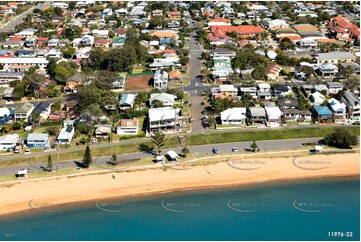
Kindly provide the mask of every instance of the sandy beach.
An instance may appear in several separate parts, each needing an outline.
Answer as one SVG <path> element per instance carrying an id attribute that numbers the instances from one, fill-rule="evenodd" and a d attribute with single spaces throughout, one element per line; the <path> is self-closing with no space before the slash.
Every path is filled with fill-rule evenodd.
<path id="1" fill-rule="evenodd" d="M 237 185 L 246 185 L 279 180 L 289 180 L 338 176 L 352 176 L 359 175 L 360 170 L 359 153 L 304 156 L 300 157 L 272 158 L 245 156 L 233 157 L 225 161 L 204 166 L 195 166 L 184 169 L 152 169 L 140 171 L 124 172 L 112 172 L 104 174 L 89 175 L 67 178 L 68 177 L 32 181 L 0 186 L 0 215 L 8 214 L 31 209 L 30 201 L 40 204 L 50 204 L 54 205 L 115 197 L 129 197 L 139 195 L 158 193 L 177 190 L 203 188 Z"/>

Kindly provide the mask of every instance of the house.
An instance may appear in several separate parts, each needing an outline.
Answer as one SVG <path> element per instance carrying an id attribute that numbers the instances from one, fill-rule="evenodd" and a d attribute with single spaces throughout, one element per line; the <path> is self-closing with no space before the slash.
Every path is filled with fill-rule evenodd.
<path id="1" fill-rule="evenodd" d="M 35 58 L 27 57 L 21 58 L 17 57 L 19 58 L 0 58 L 0 66 L 3 66 L 3 70 L 5 71 L 16 72 L 24 72 L 28 70 L 30 68 L 34 66 L 38 66 L 39 68 L 44 70 L 47 65 L 49 61 L 45 58 Z"/>
<path id="2" fill-rule="evenodd" d="M 98 138 L 104 139 L 108 139 L 110 138 L 111 130 L 111 125 L 95 125 L 95 137 Z"/>
<path id="3" fill-rule="evenodd" d="M 242 125 L 245 123 L 246 115 L 246 108 L 238 107 L 236 108 L 230 108 L 220 113 L 221 124 L 223 125 L 227 124 L 232 125 Z"/>
<path id="4" fill-rule="evenodd" d="M 81 74 L 80 73 L 76 73 L 68 78 L 64 87 L 63 88 L 65 94 L 77 93 L 78 90 L 77 87 L 80 83 L 81 84 L 83 79 Z"/>
<path id="5" fill-rule="evenodd" d="M 26 143 L 27 147 L 34 148 L 45 148 L 48 146 L 49 138 L 49 134 L 47 133 L 31 133 L 27 135 Z"/>
<path id="6" fill-rule="evenodd" d="M 354 62 L 350 62 L 348 63 L 341 63 L 341 66 L 344 68 L 350 68 L 352 69 L 354 74 L 359 75 L 360 75 L 360 65 Z"/>
<path id="7" fill-rule="evenodd" d="M 341 101 L 345 103 L 347 108 L 347 111 L 352 121 L 360 121 L 360 98 L 353 93 L 346 90 L 341 98 Z"/>
<path id="8" fill-rule="evenodd" d="M 65 108 L 67 112 L 71 112 L 74 111 L 77 105 L 77 101 L 75 100 L 69 100 L 65 102 Z"/>
<path id="9" fill-rule="evenodd" d="M 117 135 L 137 135 L 139 131 L 138 122 L 139 124 L 138 119 L 135 118 L 131 119 L 121 119 L 116 127 L 116 131 Z"/>
<path id="10" fill-rule="evenodd" d="M 268 100 L 272 99 L 272 93 L 268 92 L 264 92 L 258 91 L 257 93 L 258 99 L 263 100 Z"/>
<path id="11" fill-rule="evenodd" d="M 298 104 L 299 106 L 297 99 L 293 98 L 279 98 L 278 101 L 279 106 L 281 110 L 290 109 L 294 109 L 298 108 Z"/>
<path id="12" fill-rule="evenodd" d="M 282 111 L 283 113 L 283 118 L 285 121 L 300 122 L 306 122 L 311 121 L 312 117 L 312 113 L 308 110 L 301 110 L 294 108 L 290 108 Z"/>
<path id="13" fill-rule="evenodd" d="M 51 59 L 54 58 L 61 58 L 63 54 L 60 50 L 56 49 L 50 49 L 46 54 L 47 57 Z"/>
<path id="14" fill-rule="evenodd" d="M 4 124 L 13 119 L 14 115 L 14 111 L 12 110 L 7 109 L 9 108 L 3 107 L 5 108 L 0 108 L 0 124 Z"/>
<path id="15" fill-rule="evenodd" d="M 117 48 L 121 47 L 125 44 L 125 40 L 127 39 L 123 38 L 114 38 L 112 41 L 112 46 L 113 48 Z"/>
<path id="16" fill-rule="evenodd" d="M 316 105 L 314 106 L 313 107 L 314 117 L 315 121 L 323 123 L 327 122 L 328 119 L 331 118 L 333 113 L 332 112 L 329 108 L 325 106 L 320 106 Z"/>
<path id="17" fill-rule="evenodd" d="M 94 43 L 94 47 L 103 48 L 109 48 L 111 43 L 112 43 L 112 40 L 110 39 L 98 38 L 100 39 L 96 39 Z"/>
<path id="18" fill-rule="evenodd" d="M 149 100 L 149 101 L 151 108 L 154 100 L 158 100 L 162 102 L 162 104 L 166 107 L 173 107 L 174 103 L 174 101 L 176 98 L 176 96 L 171 94 L 165 93 L 152 93 Z"/>
<path id="19" fill-rule="evenodd" d="M 56 142 L 59 144 L 63 144 L 70 145 L 71 142 L 74 135 L 75 130 L 74 126 L 65 126 L 65 127 L 61 129 L 59 134 L 57 138 L 56 137 Z"/>
<path id="20" fill-rule="evenodd" d="M 231 57 L 229 58 L 235 57 L 236 53 L 236 52 L 233 51 L 225 48 L 217 48 L 213 51 L 212 56 L 213 58 L 222 57 Z"/>
<path id="21" fill-rule="evenodd" d="M 249 108 L 250 110 L 252 121 L 253 124 L 258 123 L 264 123 L 266 119 L 267 118 L 265 109 L 262 107 L 258 106 Z"/>
<path id="22" fill-rule="evenodd" d="M 339 82 L 327 82 L 327 86 L 329 91 L 329 93 L 334 94 L 336 94 L 343 89 L 343 84 Z"/>
<path id="23" fill-rule="evenodd" d="M 7 72 L 0 72 L 0 85 L 4 84 L 8 84 L 12 81 L 20 81 L 22 80 L 24 76 L 24 72 L 9 72 L 5 71 Z"/>
<path id="24" fill-rule="evenodd" d="M 320 65 L 329 63 L 332 64 L 345 63 L 352 62 L 355 60 L 355 56 L 352 53 L 348 52 L 330 52 L 326 53 L 319 53 L 313 58 L 316 60 L 316 64 Z"/>
<path id="25" fill-rule="evenodd" d="M 134 102 L 137 95 L 135 94 L 126 93 L 124 94 L 123 94 L 119 102 L 120 109 L 122 110 L 130 108 L 133 108 L 134 106 Z"/>
<path id="26" fill-rule="evenodd" d="M 242 97 L 243 96 L 247 94 L 253 96 L 251 97 L 256 99 L 258 97 L 257 94 L 257 87 L 241 87 L 240 89 Z"/>
<path id="27" fill-rule="evenodd" d="M 2 95 L 2 99 L 8 101 L 12 101 L 14 98 L 14 88 L 12 87 L 5 87 L 7 88 L 3 91 Z"/>
<path id="28" fill-rule="evenodd" d="M 168 84 L 168 73 L 165 71 L 161 70 L 157 70 L 154 74 L 153 79 L 155 89 L 156 88 L 166 88 Z"/>
<path id="29" fill-rule="evenodd" d="M 270 92 L 271 88 L 269 84 L 267 83 L 260 83 L 256 85 L 258 86 L 257 87 L 258 91 L 263 92 Z"/>
<path id="30" fill-rule="evenodd" d="M 346 106 L 344 103 L 340 103 L 339 101 L 334 98 L 332 98 L 328 100 L 328 104 L 330 109 L 333 113 L 334 121 L 336 123 L 343 123 L 346 119 Z"/>
<path id="31" fill-rule="evenodd" d="M 65 117 L 64 111 L 60 110 L 56 110 L 51 114 L 50 115 L 48 119 L 50 121 L 56 121 L 63 120 Z"/>
<path id="32" fill-rule="evenodd" d="M 281 121 L 282 112 L 281 111 L 278 107 L 265 107 L 266 112 L 267 116 L 267 125 L 272 127 L 273 126 L 279 126 L 279 125 Z"/>
<path id="33" fill-rule="evenodd" d="M 337 75 L 338 71 L 338 67 L 333 64 L 323 64 L 319 66 L 317 70 L 319 74 L 320 75 L 324 78 L 333 78 Z"/>
<path id="34" fill-rule="evenodd" d="M 328 95 L 329 91 L 329 90 L 326 85 L 322 84 L 317 84 L 313 85 L 312 91 L 315 92 L 322 92 L 322 93 L 326 92 Z"/>
<path id="35" fill-rule="evenodd" d="M 19 107 L 16 110 L 15 108 L 14 117 L 15 121 L 18 122 L 23 120 L 27 121 L 29 117 L 33 111 L 35 107 L 35 105 L 31 103 L 25 103 Z"/>
<path id="36" fill-rule="evenodd" d="M 310 101 L 315 105 L 321 105 L 326 99 L 326 97 L 319 92 L 317 91 L 313 93 L 309 96 Z"/>
<path id="37" fill-rule="evenodd" d="M 37 52 L 33 50 L 17 50 L 15 53 L 16 56 L 20 58 L 27 57 L 31 57 L 33 58 L 37 56 Z"/>
<path id="38" fill-rule="evenodd" d="M 275 95 L 283 97 L 288 95 L 292 93 L 292 89 L 287 86 L 280 84 L 275 84 L 274 87 L 274 93 Z"/>
<path id="39" fill-rule="evenodd" d="M 178 71 L 172 71 L 168 73 L 168 81 L 172 82 L 173 81 L 181 81 L 181 77 L 182 77 L 180 72 Z"/>
<path id="40" fill-rule="evenodd" d="M 0 136 L 0 151 L 9 151 L 13 149 L 20 143 L 21 143 L 21 140 L 18 134 L 8 134 L 6 135 Z"/>
<path id="41" fill-rule="evenodd" d="M 47 118 L 49 117 L 51 110 L 51 104 L 48 102 L 40 102 L 35 108 L 31 114 L 31 116 L 33 116 L 39 114 L 39 118 L 43 120 L 49 119 Z"/>
<path id="42" fill-rule="evenodd" d="M 219 89 L 222 95 L 224 95 L 226 97 L 230 97 L 235 98 L 237 95 L 238 89 L 233 86 L 235 85 L 219 85 Z"/>
<path id="43" fill-rule="evenodd" d="M 278 80 L 276 79 L 280 76 L 279 75 L 283 68 L 281 65 L 274 63 L 273 63 L 268 66 L 267 67 L 265 71 L 266 75 L 269 80 Z"/>
<path id="44" fill-rule="evenodd" d="M 162 108 L 150 108 L 149 111 L 149 131 L 152 132 L 155 130 L 160 129 L 169 133 L 175 133 L 180 131 L 182 127 L 182 125 L 179 121 L 179 115 L 180 109 L 176 109 L 171 107 L 164 107 Z"/>

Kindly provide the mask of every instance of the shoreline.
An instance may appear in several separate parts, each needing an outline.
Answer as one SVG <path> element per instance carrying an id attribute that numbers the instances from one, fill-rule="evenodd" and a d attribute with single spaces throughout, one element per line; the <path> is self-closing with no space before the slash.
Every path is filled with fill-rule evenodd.
<path id="1" fill-rule="evenodd" d="M 278 183 L 286 181 L 293 181 L 339 177 L 360 176 L 359 152 L 350 154 L 320 155 L 310 157 L 306 156 L 298 157 L 316 161 L 332 162 L 329 167 L 313 170 L 301 169 L 292 164 L 293 157 L 268 159 L 264 158 L 257 158 L 266 162 L 260 169 L 246 170 L 241 170 L 230 167 L 228 163 L 224 162 L 203 166 L 196 166 L 187 170 L 181 170 L 169 169 L 165 171 L 160 169 L 153 169 L 138 171 L 89 175 L 70 178 L 56 178 L 44 181 L 33 181 L 15 184 L 10 186 L 0 187 L 0 215 L 15 216 L 21 213 L 26 213 L 36 209 L 29 204 L 34 200 L 36 204 L 48 204 L 52 207 L 67 206 L 73 206 L 77 204 L 115 199 L 125 200 L 178 192 L 214 189 L 219 189 L 225 187 L 240 187 L 271 183 Z M 41 205 L 37 209 L 42 210 L 49 208 Z M 112 175 L 116 175 L 116 179 L 112 179 Z"/>

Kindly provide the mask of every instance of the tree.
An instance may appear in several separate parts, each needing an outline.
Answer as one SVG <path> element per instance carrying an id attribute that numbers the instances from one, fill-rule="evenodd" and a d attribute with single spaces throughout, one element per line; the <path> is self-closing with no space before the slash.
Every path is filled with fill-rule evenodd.
<path id="1" fill-rule="evenodd" d="M 51 171 L 53 167 L 53 163 L 51 155 L 49 153 L 47 165 L 47 169 L 49 169 Z"/>
<path id="2" fill-rule="evenodd" d="M 250 145 L 250 149 L 251 148 L 253 152 L 257 150 L 256 149 L 258 148 L 257 142 L 256 144 L 256 141 L 252 141 L 254 142 Z"/>
<path id="3" fill-rule="evenodd" d="M 295 47 L 295 45 L 289 38 L 285 37 L 287 38 L 283 38 L 280 42 L 280 48 L 283 49 L 294 49 Z"/>
<path id="4" fill-rule="evenodd" d="M 90 164 L 93 162 L 90 149 L 89 146 L 90 145 L 87 145 L 85 151 L 84 156 L 82 160 L 82 162 L 85 168 L 89 168 Z"/>
<path id="5" fill-rule="evenodd" d="M 352 133 L 349 129 L 345 128 L 336 128 L 335 132 L 326 136 L 324 139 L 324 144 L 335 147 L 342 148 L 350 149 L 352 145 L 357 145 L 358 143 L 358 139 L 357 135 Z"/>
<path id="6" fill-rule="evenodd" d="M 113 152 L 111 160 L 114 162 L 118 161 L 117 160 L 117 155 L 114 153 Z"/>
<path id="7" fill-rule="evenodd" d="M 14 130 L 18 130 L 22 128 L 22 126 L 19 122 L 15 122 L 14 124 L 13 122 L 12 129 Z"/>
<path id="8" fill-rule="evenodd" d="M 164 107 L 164 105 L 162 101 L 155 99 L 151 104 L 153 108 L 159 108 Z"/>
<path id="9" fill-rule="evenodd" d="M 186 157 L 187 155 L 188 153 L 189 155 L 190 151 L 187 146 L 184 146 L 181 151 L 183 157 Z"/>
<path id="10" fill-rule="evenodd" d="M 153 135 L 151 135 L 151 141 L 155 144 L 157 148 L 158 154 L 159 156 L 161 153 L 161 149 L 165 144 L 165 143 L 167 140 L 166 135 L 159 129 L 153 132 Z"/>

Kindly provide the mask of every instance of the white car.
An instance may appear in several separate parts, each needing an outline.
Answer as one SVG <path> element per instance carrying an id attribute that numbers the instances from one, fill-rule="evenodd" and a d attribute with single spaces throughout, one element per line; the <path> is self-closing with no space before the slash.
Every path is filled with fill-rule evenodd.
<path id="1" fill-rule="evenodd" d="M 232 152 L 237 152 L 237 149 L 238 148 L 234 147 L 230 150 L 232 150 Z"/>

